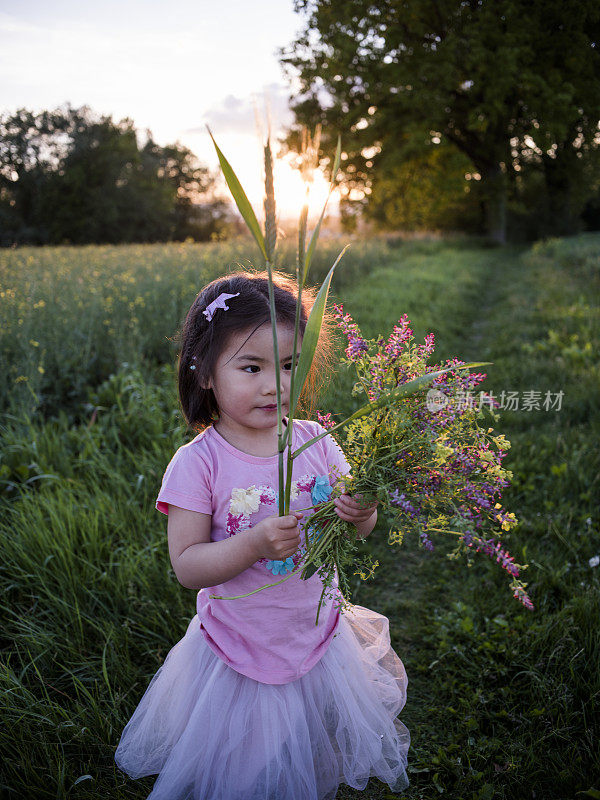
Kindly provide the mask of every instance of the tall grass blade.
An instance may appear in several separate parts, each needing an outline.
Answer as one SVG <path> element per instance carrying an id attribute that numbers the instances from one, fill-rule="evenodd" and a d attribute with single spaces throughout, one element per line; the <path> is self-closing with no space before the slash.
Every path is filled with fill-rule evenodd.
<path id="1" fill-rule="evenodd" d="M 265 179 L 265 197 L 264 201 L 265 221 L 265 241 L 267 256 L 267 260 L 272 263 L 277 241 L 277 229 L 276 208 L 274 188 L 272 152 L 271 153 L 270 140 L 267 140 L 264 149 Z"/>
<path id="2" fill-rule="evenodd" d="M 250 203 L 234 171 L 218 146 L 208 126 L 206 126 L 215 147 L 223 174 L 240 213 L 254 237 L 265 260 L 268 260 L 266 244 L 258 221 Z"/>
<path id="3" fill-rule="evenodd" d="M 278 455 L 278 470 L 279 480 L 278 487 L 279 509 L 279 514 L 281 517 L 284 513 L 285 492 L 283 466 L 283 453 L 285 446 L 285 440 L 283 432 L 280 371 L 276 367 L 276 388 Z M 270 311 L 274 358 L 274 364 L 280 365 L 277 329 L 277 323 L 272 270 L 272 264 L 267 259 L 266 266 L 268 277 L 268 287 Z M 288 477 L 288 481 L 292 479 Z"/>
<path id="4" fill-rule="evenodd" d="M 300 217 L 298 235 L 297 273 L 298 284 L 299 292 L 304 283 L 305 271 L 306 249 L 307 220 L 308 216 L 308 198 L 303 206 Z M 302 284 L 299 283 L 302 279 Z"/>

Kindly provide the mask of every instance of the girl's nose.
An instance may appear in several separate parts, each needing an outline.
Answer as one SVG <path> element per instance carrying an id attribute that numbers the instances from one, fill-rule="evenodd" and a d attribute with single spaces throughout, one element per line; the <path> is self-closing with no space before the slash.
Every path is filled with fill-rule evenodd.
<path id="1" fill-rule="evenodd" d="M 276 377 L 274 371 L 273 373 L 265 371 L 264 374 L 264 378 L 261 389 L 264 396 L 275 397 L 276 395 Z M 282 398 L 286 398 L 289 386 L 286 385 L 286 376 L 283 372 L 281 378 L 281 390 Z"/>
<path id="2" fill-rule="evenodd" d="M 267 373 L 265 373 L 265 377 L 262 386 L 262 390 L 263 394 L 268 395 L 276 395 L 276 383 L 275 376 Z"/>

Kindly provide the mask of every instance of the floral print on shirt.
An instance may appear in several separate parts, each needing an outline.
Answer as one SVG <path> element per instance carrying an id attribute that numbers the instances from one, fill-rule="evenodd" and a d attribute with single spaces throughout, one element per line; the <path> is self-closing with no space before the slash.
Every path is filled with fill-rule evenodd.
<path id="1" fill-rule="evenodd" d="M 228 535 L 232 536 L 251 527 L 251 515 L 257 512 L 261 507 L 266 505 L 276 507 L 277 494 L 270 486 L 257 486 L 253 485 L 247 488 L 234 488 L 231 493 L 226 529 Z M 264 564 L 265 568 L 274 575 L 281 575 L 291 572 L 301 559 L 305 548 L 302 544 L 297 552 L 284 560 L 272 560 L 261 558 L 257 563 Z M 317 481 L 317 476 L 307 474 L 292 482 L 291 491 L 291 500 L 297 499 L 301 493 L 311 493 Z"/>

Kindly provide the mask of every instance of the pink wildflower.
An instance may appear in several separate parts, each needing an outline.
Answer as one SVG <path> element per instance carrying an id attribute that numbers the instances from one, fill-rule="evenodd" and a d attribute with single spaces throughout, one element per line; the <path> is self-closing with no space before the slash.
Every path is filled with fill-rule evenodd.
<path id="1" fill-rule="evenodd" d="M 352 361 L 357 361 L 362 355 L 368 351 L 368 343 L 362 338 L 358 325 L 354 322 L 349 314 L 344 314 L 342 305 L 334 305 L 334 315 L 338 320 L 337 324 L 345 334 L 348 340 L 348 345 L 345 351 L 348 358 Z"/>
<path id="2" fill-rule="evenodd" d="M 515 587 L 513 592 L 513 596 L 527 608 L 532 611 L 534 607 L 526 591 L 521 587 Z"/>
<path id="3" fill-rule="evenodd" d="M 329 429 L 334 427 L 335 423 L 330 412 L 323 414 L 317 410 L 317 418 L 319 422 L 325 429 Z"/>

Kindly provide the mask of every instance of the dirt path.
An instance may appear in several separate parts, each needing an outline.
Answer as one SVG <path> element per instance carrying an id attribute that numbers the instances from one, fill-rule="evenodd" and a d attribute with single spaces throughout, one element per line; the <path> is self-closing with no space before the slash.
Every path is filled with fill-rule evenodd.
<path id="1" fill-rule="evenodd" d="M 389 618 L 392 645 L 403 661 L 409 679 L 407 704 L 400 717 L 411 733 L 411 749 L 409 755 L 409 777 L 412 786 L 402 795 L 393 794 L 388 786 L 372 778 L 363 792 L 341 785 L 336 800 L 375 800 L 397 798 L 430 800 L 437 792 L 431 782 L 436 770 L 429 735 L 432 715 L 440 715 L 439 701 L 436 697 L 435 674 L 432 670 L 438 653 L 427 643 L 426 633 L 436 609 L 449 607 L 453 601 L 455 581 L 460 581 L 460 571 L 446 560 L 441 560 L 441 553 L 420 550 L 412 543 L 403 543 L 396 559 L 390 559 L 386 533 L 376 529 L 370 540 L 372 558 L 380 560 L 376 580 L 369 582 L 357 581 L 353 599 L 356 604 L 372 608 Z M 507 258 L 519 260 L 519 249 L 502 251 L 480 251 L 490 267 L 484 271 L 479 299 L 472 321 L 463 328 L 461 337 L 443 347 L 465 361 L 493 361 L 493 343 L 487 340 L 490 312 L 501 302 L 506 279 L 514 270 L 505 270 Z"/>

